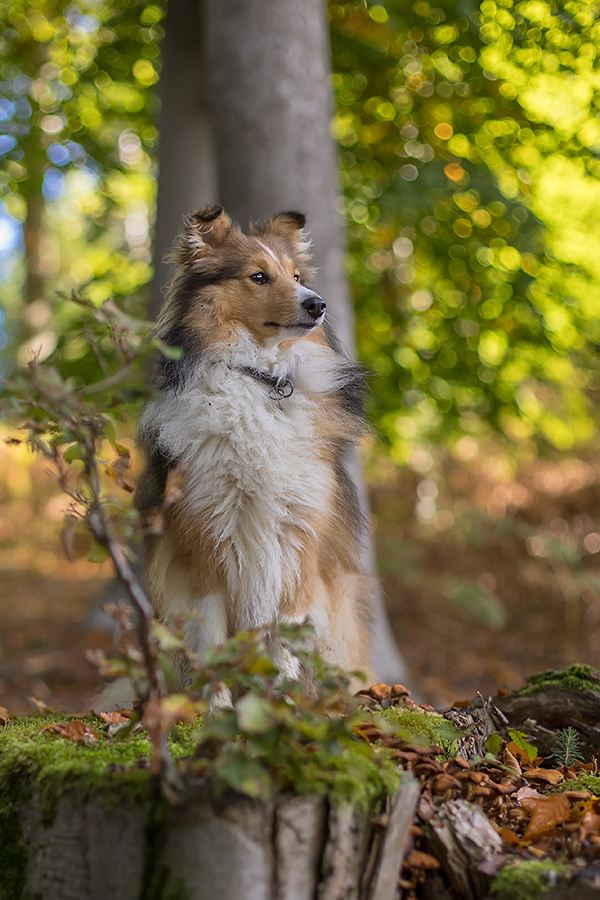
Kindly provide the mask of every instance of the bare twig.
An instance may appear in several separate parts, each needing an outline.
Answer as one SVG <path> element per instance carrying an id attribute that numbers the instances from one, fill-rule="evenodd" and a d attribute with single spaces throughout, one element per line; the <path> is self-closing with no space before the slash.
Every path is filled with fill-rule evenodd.
<path id="1" fill-rule="evenodd" d="M 120 370 L 101 381 L 85 387 L 79 391 L 83 396 L 87 396 L 101 392 L 121 384 L 130 376 L 133 370 L 133 364 L 131 363 Z"/>

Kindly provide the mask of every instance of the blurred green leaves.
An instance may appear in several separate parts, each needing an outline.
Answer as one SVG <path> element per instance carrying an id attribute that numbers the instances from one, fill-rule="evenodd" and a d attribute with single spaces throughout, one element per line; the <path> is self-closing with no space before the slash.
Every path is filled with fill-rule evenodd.
<path id="1" fill-rule="evenodd" d="M 155 162 L 153 153 L 157 135 L 154 119 L 158 102 L 153 92 L 160 70 L 159 51 L 163 7 L 136 0 L 123 5 L 87 0 L 71 5 L 52 0 L 33 3 L 17 0 L 0 8 L 0 122 L 4 136 L 0 141 L 0 213 L 15 229 L 22 226 L 24 251 L 20 265 L 6 279 L 0 298 L 7 315 L 6 333 L 19 343 L 18 361 L 25 364 L 35 349 L 46 359 L 58 345 L 68 359 L 79 362 L 90 356 L 86 342 L 66 333 L 72 324 L 73 307 L 56 298 L 56 291 L 81 290 L 98 306 L 109 297 L 123 296 L 130 312 L 143 312 L 143 287 L 151 276 L 150 229 L 155 198 Z"/>
<path id="2" fill-rule="evenodd" d="M 333 131 L 340 142 L 361 355 L 381 378 L 374 379 L 375 415 L 394 458 L 404 463 L 417 445 L 440 439 L 451 445 L 466 433 L 478 437 L 497 430 L 511 441 L 526 441 L 566 450 L 591 438 L 596 426 L 597 365 L 600 239 L 593 215 L 600 186 L 600 149 L 598 53 L 600 34 L 596 8 L 592 3 L 446 0 L 434 6 L 422 0 L 409 5 L 391 0 L 384 7 L 358 3 L 330 4 L 338 111 Z"/>

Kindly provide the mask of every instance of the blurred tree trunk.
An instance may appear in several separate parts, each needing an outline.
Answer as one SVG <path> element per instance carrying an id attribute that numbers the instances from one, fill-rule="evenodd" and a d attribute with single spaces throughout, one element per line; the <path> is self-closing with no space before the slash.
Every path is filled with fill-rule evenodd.
<path id="1" fill-rule="evenodd" d="M 159 150 L 160 174 L 158 184 L 157 214 L 154 239 L 154 255 L 155 273 L 152 292 L 151 308 L 154 318 L 160 306 L 169 274 L 164 258 L 181 228 L 183 215 L 202 205 L 217 202 L 218 188 L 213 132 L 208 106 L 208 92 L 206 86 L 206 60 L 203 52 L 205 16 L 201 0 L 172 0 L 168 3 L 165 33 L 161 46 L 162 66 L 160 89 L 162 104 L 159 120 L 160 143 Z"/>
<path id="2" fill-rule="evenodd" d="M 217 0 L 169 0 L 165 30 L 159 156 L 160 168 L 155 257 L 158 264 L 180 227 L 182 215 L 200 205 L 218 200 L 245 228 L 249 222 L 285 209 L 304 211 L 313 243 L 314 261 L 318 269 L 315 285 L 325 299 L 339 338 L 350 353 L 354 354 L 354 323 L 344 265 L 344 235 L 338 205 L 337 161 L 329 127 L 332 115 L 331 66 L 327 14 L 323 0 Z M 381 595 L 375 615 L 373 665 L 379 676 L 391 682 L 404 678 L 404 668 L 389 627 Z M 168 272 L 158 265 L 154 288 L 154 305 L 157 310 Z M 374 556 L 371 544 L 365 551 L 367 568 L 374 569 Z"/>

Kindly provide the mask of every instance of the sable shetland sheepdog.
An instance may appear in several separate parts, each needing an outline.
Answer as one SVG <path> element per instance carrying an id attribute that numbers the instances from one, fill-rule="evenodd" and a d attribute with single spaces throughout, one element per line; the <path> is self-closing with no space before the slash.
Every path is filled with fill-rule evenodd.
<path id="1" fill-rule="evenodd" d="M 346 469 L 348 450 L 364 433 L 361 372 L 341 350 L 324 320 L 326 304 L 312 289 L 304 215 L 285 211 L 243 233 L 221 207 L 205 207 L 187 218 L 173 255 L 177 267 L 158 325 L 158 335 L 167 345 L 183 348 L 181 360 L 163 359 L 155 379 L 162 396 L 144 406 L 138 435 L 148 461 L 136 493 L 136 505 L 142 512 L 161 506 L 169 468 L 186 464 L 181 496 L 165 513 L 164 533 L 146 540 L 146 583 L 158 617 L 166 621 L 189 610 L 187 639 L 196 653 L 224 641 L 238 630 L 255 628 L 277 621 L 300 621 L 307 617 L 314 626 L 317 646 L 324 657 L 346 669 L 367 670 L 370 581 L 359 564 L 362 519 L 355 487 Z M 293 659 L 282 660 L 286 674 L 296 677 Z"/>

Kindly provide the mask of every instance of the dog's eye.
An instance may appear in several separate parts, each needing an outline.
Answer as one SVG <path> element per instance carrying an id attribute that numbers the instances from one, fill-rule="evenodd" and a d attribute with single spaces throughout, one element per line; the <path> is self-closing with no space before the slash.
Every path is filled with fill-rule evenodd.
<path id="1" fill-rule="evenodd" d="M 261 285 L 266 284 L 269 280 L 267 276 L 264 272 L 260 271 L 251 275 L 250 278 L 254 283 Z"/>
<path id="2" fill-rule="evenodd" d="M 300 275 L 299 273 L 295 273 L 294 276 L 294 280 L 296 281 L 300 281 Z"/>

